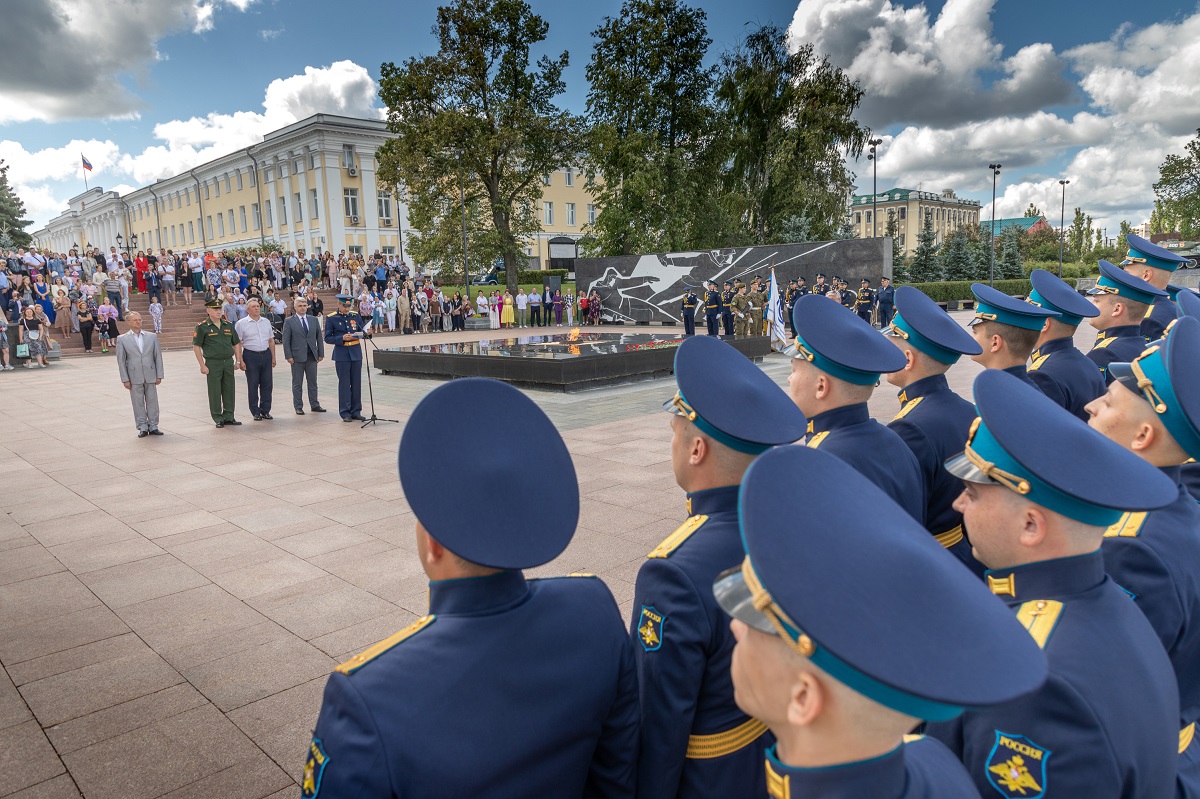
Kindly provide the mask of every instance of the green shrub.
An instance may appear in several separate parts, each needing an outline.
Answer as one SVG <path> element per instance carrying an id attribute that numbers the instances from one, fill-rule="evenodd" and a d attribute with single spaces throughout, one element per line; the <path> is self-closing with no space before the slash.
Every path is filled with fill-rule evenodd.
<path id="1" fill-rule="evenodd" d="M 544 285 L 544 281 L 550 277 L 558 277 L 565 281 L 569 271 L 564 269 L 532 270 L 527 269 L 523 270 L 518 270 L 518 284 L 540 284 Z M 502 269 L 497 272 L 499 283 L 503 285 L 506 281 L 506 270 Z"/>
<path id="2" fill-rule="evenodd" d="M 968 281 L 944 281 L 935 283 L 921 283 L 911 284 L 937 302 L 969 301 L 973 299 L 971 288 L 972 283 Z M 994 284 L 995 289 L 1010 295 L 1028 295 L 1031 290 L 1031 285 L 1028 279 L 1019 280 L 997 280 Z"/>

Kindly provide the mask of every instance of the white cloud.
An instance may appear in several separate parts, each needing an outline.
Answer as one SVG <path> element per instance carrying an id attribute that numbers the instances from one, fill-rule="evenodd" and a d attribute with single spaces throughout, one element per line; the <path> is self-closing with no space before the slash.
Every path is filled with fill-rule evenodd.
<path id="1" fill-rule="evenodd" d="M 260 37 L 265 41 L 270 41 L 285 33 L 285 28 L 279 28 L 277 29 L 268 29 L 260 30 L 259 33 Z"/>

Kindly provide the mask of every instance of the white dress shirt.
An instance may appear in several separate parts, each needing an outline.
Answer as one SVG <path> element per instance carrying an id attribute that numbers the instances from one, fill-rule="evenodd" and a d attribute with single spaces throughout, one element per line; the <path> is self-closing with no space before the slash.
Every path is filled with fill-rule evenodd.
<path id="1" fill-rule="evenodd" d="M 273 328 L 268 319 L 260 315 L 257 321 L 247 315 L 236 322 L 234 327 L 244 349 L 257 352 L 269 351 L 273 338 Z"/>

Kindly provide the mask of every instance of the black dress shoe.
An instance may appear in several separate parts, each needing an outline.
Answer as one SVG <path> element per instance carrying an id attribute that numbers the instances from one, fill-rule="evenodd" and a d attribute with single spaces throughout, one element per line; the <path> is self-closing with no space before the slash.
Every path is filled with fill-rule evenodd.
<path id="1" fill-rule="evenodd" d="M 225 424 L 225 422 L 223 421 L 219 421 L 215 423 L 216 428 L 223 428 Z"/>
<path id="2" fill-rule="evenodd" d="M 351 415 L 350 419 L 354 421 L 366 421 L 366 418 L 360 414 Z"/>
<path id="3" fill-rule="evenodd" d="M 352 422 L 354 418 L 350 417 L 342 417 L 342 421 L 345 422 Z"/>
<path id="4" fill-rule="evenodd" d="M 303 409 L 301 408 L 296 408 L 294 412 L 298 415 L 304 415 L 305 413 Z"/>
<path id="5" fill-rule="evenodd" d="M 264 413 L 261 415 L 262 419 L 269 420 L 273 420 L 273 416 L 272 416 L 268 413 Z"/>
<path id="6" fill-rule="evenodd" d="M 264 418 L 261 415 L 255 414 L 251 416 L 254 421 L 260 421 Z"/>
<path id="7" fill-rule="evenodd" d="M 146 431 L 139 431 L 138 433 L 138 437 L 141 438 L 147 437 L 150 434 Z"/>
<path id="8" fill-rule="evenodd" d="M 227 425 L 238 426 L 242 425 L 242 422 L 238 421 L 234 419 L 235 420 L 228 420 L 224 423 Z"/>
<path id="9" fill-rule="evenodd" d="M 323 413 L 327 412 L 327 409 L 323 408 L 324 407 L 317 405 L 319 406 L 314 406 L 310 409 L 314 412 Z"/>
<path id="10" fill-rule="evenodd" d="M 155 436 L 162 436 L 165 434 L 161 430 L 157 429 L 149 430 L 149 434 Z"/>

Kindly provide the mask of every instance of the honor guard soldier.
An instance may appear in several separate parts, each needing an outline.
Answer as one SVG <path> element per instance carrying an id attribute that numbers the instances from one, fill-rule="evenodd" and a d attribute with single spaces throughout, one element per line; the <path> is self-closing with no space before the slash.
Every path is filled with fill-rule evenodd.
<path id="1" fill-rule="evenodd" d="M 735 292 L 731 281 L 725 281 L 721 295 L 722 306 L 721 319 L 724 334 L 728 336 L 734 336 L 734 323 L 731 305 Z"/>
<path id="2" fill-rule="evenodd" d="M 976 417 L 974 406 L 951 390 L 945 374 L 963 355 L 976 356 L 982 348 L 969 334 L 931 299 L 916 288 L 906 286 L 896 290 L 897 311 L 885 332 L 905 356 L 903 368 L 887 375 L 888 382 L 901 389 L 898 395 L 901 409 L 888 425 L 907 444 L 919 463 L 927 497 L 926 530 L 981 578 L 983 570 L 971 553 L 971 546 L 962 526 L 962 515 L 953 506 L 962 489 L 962 482 L 945 470 L 945 461 L 961 452 L 971 425 Z"/>
<path id="3" fill-rule="evenodd" d="M 720 294 L 714 281 L 708 281 L 705 302 L 705 317 L 708 336 L 720 336 L 720 319 L 722 307 Z"/>
<path id="4" fill-rule="evenodd" d="M 806 446 L 820 448 L 844 460 L 886 492 L 918 522 L 924 524 L 926 513 L 925 489 L 917 459 L 902 439 L 870 416 L 867 404 L 882 373 L 896 372 L 905 366 L 905 357 L 880 332 L 828 298 L 812 296 L 800 298 L 794 310 L 796 341 L 784 351 L 792 358 L 792 369 L 788 381 L 788 394 L 808 419 Z"/>
<path id="5" fill-rule="evenodd" d="M 344 663 L 329 677 L 303 775 L 301 797 L 397 797 L 572 796 L 633 797 L 638 743 L 637 688 L 632 647 L 612 594 L 594 577 L 527 579 L 522 571 L 551 561 L 569 545 L 580 513 L 576 473 L 565 444 L 546 415 L 518 390 L 494 380 L 467 378 L 446 383 L 430 392 L 414 409 L 398 448 L 400 481 L 416 520 L 416 555 L 429 578 L 429 612 L 407 628 Z M 527 441 L 464 460 L 461 453 L 474 447 L 460 421 L 482 406 L 497 424 L 524 432 Z M 458 483 L 444 478 L 451 471 L 472 487 L 464 502 Z M 539 523 L 530 526 L 528 508 L 538 507 Z"/>
<path id="6" fill-rule="evenodd" d="M 815 282 L 811 289 L 811 294 L 823 296 L 828 293 L 830 287 L 825 283 L 826 277 L 823 273 L 818 273 L 815 277 Z"/>
<path id="7" fill-rule="evenodd" d="M 896 289 L 892 286 L 889 278 L 885 276 L 881 280 L 881 285 L 876 297 L 878 310 L 879 324 L 880 328 L 885 328 L 890 325 L 895 306 L 895 295 Z"/>
<path id="8" fill-rule="evenodd" d="M 960 799 L 979 796 L 962 764 L 937 740 L 907 734 L 923 720 L 945 721 L 964 710 L 1010 702 L 1042 686 L 1047 673 L 1046 659 L 1013 615 L 875 486 L 848 465 L 823 452 L 799 447 L 779 447 L 761 456 L 747 471 L 740 493 L 740 521 L 746 556 L 740 566 L 719 577 L 712 590 L 732 621 L 737 644 L 731 661 L 736 701 L 744 711 L 766 724 L 779 742 L 768 750 L 765 767 L 769 794 L 777 799 Z M 746 789 L 726 796 L 748 796 Z"/>
<path id="9" fill-rule="evenodd" d="M 1134 234 L 1126 234 L 1126 242 L 1129 249 L 1126 257 L 1120 264 L 1126 272 L 1147 282 L 1159 290 L 1166 291 L 1172 276 L 1178 268 L 1196 264 L 1191 260 L 1183 257 Z M 1178 316 L 1178 310 L 1169 296 L 1155 298 L 1151 312 L 1140 323 L 1140 332 L 1148 341 L 1161 338 L 1167 325 Z"/>
<path id="10" fill-rule="evenodd" d="M 770 293 L 769 286 L 769 282 L 760 277 L 756 277 L 757 286 L 756 313 L 754 325 L 755 335 L 767 335 L 767 319 L 769 311 Z"/>
<path id="11" fill-rule="evenodd" d="M 652 797 L 766 797 L 762 766 L 768 736 L 764 724 L 740 711 L 735 702 L 728 664 L 734 643 L 727 620 L 717 605 L 710 588 L 719 573 L 740 563 L 743 554 L 737 522 L 738 485 L 747 466 L 770 447 L 794 442 L 805 434 L 805 417 L 770 378 L 732 346 L 711 338 L 685 340 L 675 354 L 676 395 L 663 406 L 670 413 L 672 464 L 676 481 L 687 494 L 687 521 L 650 553 L 637 576 L 631 627 L 640 685 L 641 719 L 638 795 Z"/>
<path id="12" fill-rule="evenodd" d="M 695 313 L 696 309 L 699 304 L 699 298 L 694 292 L 691 287 L 686 288 L 682 299 L 681 306 L 682 317 L 685 330 L 685 336 L 691 336 L 695 334 Z"/>
<path id="13" fill-rule="evenodd" d="M 857 302 L 858 295 L 855 291 L 850 290 L 846 281 L 839 278 L 838 282 L 841 304 L 848 309 L 853 311 Z"/>
<path id="14" fill-rule="evenodd" d="M 1057 311 L 1019 300 L 982 283 L 973 283 L 971 288 L 975 301 L 975 314 L 969 325 L 971 333 L 983 351 L 971 358 L 985 368 L 1004 371 L 1033 386 L 1037 387 L 1028 375 L 1028 361 L 1047 319 L 1057 318 Z"/>
<path id="15" fill-rule="evenodd" d="M 1088 291 L 1099 311 L 1098 315 L 1089 322 L 1098 332 L 1096 342 L 1087 355 L 1100 370 L 1107 384 L 1113 380 L 1106 370 L 1109 363 L 1116 362 L 1132 362 L 1146 347 L 1146 340 L 1141 331 L 1140 325 L 1151 305 L 1167 294 L 1144 280 L 1122 270 L 1105 260 L 1099 260 L 1100 276 L 1095 287 Z"/>
<path id="16" fill-rule="evenodd" d="M 986 369 L 973 383 L 978 415 L 963 453 L 946 466 L 967 484 L 958 502 L 977 557 L 988 569 L 986 580 L 990 590 L 1006 602 L 1047 656 L 1050 675 L 1040 691 L 991 709 L 969 709 L 959 720 L 930 724 L 926 730 L 960 756 L 982 794 L 1012 798 L 1037 796 L 1137 799 L 1174 796 L 1179 730 L 1179 699 L 1171 664 L 1152 627 L 1125 591 L 1104 574 L 1103 532 L 1127 511 L 1150 511 L 1170 504 L 1177 496 L 1176 486 L 1156 468 L 1089 428 L 1036 389 L 1008 374 Z"/>
<path id="17" fill-rule="evenodd" d="M 339 412 L 344 422 L 363 421 L 361 395 L 361 375 L 363 359 L 362 342 L 372 321 L 369 317 L 362 317 L 352 307 L 353 295 L 338 294 L 339 310 L 326 316 L 324 338 L 327 344 L 333 345 L 332 357 L 338 379 Z"/>
<path id="18" fill-rule="evenodd" d="M 746 285 L 739 282 L 737 286 L 737 293 L 732 301 L 731 309 L 735 322 L 735 337 L 742 338 L 749 336 L 750 322 L 752 314 L 751 304 Z"/>
<path id="19" fill-rule="evenodd" d="M 788 328 L 794 338 L 795 332 L 793 326 L 792 313 L 796 302 L 800 296 L 808 293 L 804 278 L 801 277 L 796 280 L 791 281 L 784 298 L 785 304 L 784 310 Z"/>
<path id="20" fill-rule="evenodd" d="M 861 280 L 861 286 L 856 296 L 854 310 L 859 317 L 869 324 L 872 324 L 872 313 L 875 302 L 875 293 L 870 287 L 870 281 L 865 278 Z"/>
<path id="21" fill-rule="evenodd" d="M 1092 362 L 1074 346 L 1074 334 L 1084 318 L 1094 318 L 1099 312 L 1095 305 L 1058 277 L 1045 270 L 1037 269 L 1030 274 L 1032 290 L 1028 298 L 1028 303 L 1059 313 L 1058 317 L 1049 317 L 1044 322 L 1031 357 L 1027 375 L 1048 397 L 1084 421 L 1089 418 L 1085 405 L 1105 392 L 1104 380 Z"/>
<path id="22" fill-rule="evenodd" d="M 1200 347 L 1200 320 L 1183 316 L 1173 323 L 1163 342 L 1152 346 L 1131 363 L 1114 362 L 1107 367 L 1114 378 L 1105 395 L 1090 403 L 1090 426 L 1159 469 L 1177 486 L 1174 503 L 1148 513 L 1127 513 L 1106 531 L 1102 547 L 1106 570 L 1113 580 L 1133 597 L 1157 633 L 1172 662 L 1179 686 L 1181 714 L 1179 744 L 1178 797 L 1200 797 L 1200 743 L 1194 735 L 1200 716 L 1200 575 L 1200 507 L 1181 481 L 1181 463 L 1200 456 L 1200 376 L 1194 366 Z"/>
<path id="23" fill-rule="evenodd" d="M 242 367 L 241 356 L 241 343 L 233 327 L 222 314 L 222 301 L 215 298 L 204 303 L 208 318 L 196 326 L 192 341 L 194 353 L 202 374 L 206 376 L 210 413 L 217 429 L 227 425 L 238 426 L 243 424 L 234 418 L 234 372 Z"/>

